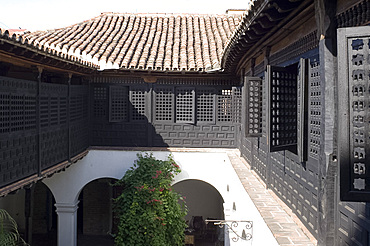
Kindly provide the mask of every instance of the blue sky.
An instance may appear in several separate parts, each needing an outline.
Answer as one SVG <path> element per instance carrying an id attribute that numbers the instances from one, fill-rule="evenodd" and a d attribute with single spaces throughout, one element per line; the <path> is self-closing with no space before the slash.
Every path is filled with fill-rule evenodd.
<path id="1" fill-rule="evenodd" d="M 178 0 L 61 0 L 0 0 L 1 11 L 0 20 L 0 28 L 13 29 L 20 28 L 27 29 L 32 31 L 58 28 L 68 26 L 97 16 L 103 12 L 138 13 L 199 13 L 222 14 L 228 9 L 243 9 L 247 8 L 249 0 Z"/>

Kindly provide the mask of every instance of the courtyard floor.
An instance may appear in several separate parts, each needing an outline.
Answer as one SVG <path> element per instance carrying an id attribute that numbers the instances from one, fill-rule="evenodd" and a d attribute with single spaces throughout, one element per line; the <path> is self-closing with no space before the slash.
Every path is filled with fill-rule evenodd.
<path id="1" fill-rule="evenodd" d="M 275 238 L 279 246 L 296 246 L 300 245 L 309 246 L 316 246 L 317 242 L 310 232 L 308 231 L 293 212 L 270 190 L 268 190 L 263 182 L 244 159 L 240 157 L 240 153 L 236 150 L 222 150 L 227 153 L 227 155 L 232 165 L 244 188 L 258 210 L 260 214 Z M 88 236 L 80 234 L 78 236 L 78 246 L 113 246 L 114 244 L 113 239 L 108 236 Z M 48 235 L 34 235 L 32 246 L 57 246 L 56 233 L 51 233 Z M 202 240 L 195 241 L 195 246 L 211 246 L 220 245 L 210 240 L 204 239 Z M 206 150 L 197 150 L 201 152 Z M 259 246 L 263 245 L 255 245 Z"/>

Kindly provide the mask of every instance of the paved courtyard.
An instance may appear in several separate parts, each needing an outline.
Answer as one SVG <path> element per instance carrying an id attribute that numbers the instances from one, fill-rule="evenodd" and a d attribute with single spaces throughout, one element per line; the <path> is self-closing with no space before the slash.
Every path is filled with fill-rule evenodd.
<path id="1" fill-rule="evenodd" d="M 229 158 L 236 172 L 244 187 L 276 239 L 280 246 L 317 246 L 317 241 L 293 213 L 290 208 L 283 203 L 271 190 L 266 189 L 264 182 L 260 179 L 256 173 L 251 169 L 249 165 L 244 159 L 239 157 L 239 153 L 238 150 L 228 151 Z"/>

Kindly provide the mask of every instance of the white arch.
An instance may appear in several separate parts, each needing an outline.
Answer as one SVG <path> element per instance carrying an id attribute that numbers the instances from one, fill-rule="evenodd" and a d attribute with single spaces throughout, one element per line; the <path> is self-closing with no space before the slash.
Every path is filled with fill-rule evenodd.
<path id="1" fill-rule="evenodd" d="M 222 199 L 224 202 L 224 199 L 221 194 L 213 185 L 206 181 L 197 179 L 193 179 L 187 178 L 189 179 L 178 180 L 180 181 L 175 181 L 172 183 L 172 187 L 173 186 L 182 182 L 190 182 L 196 180 L 194 181 L 199 181 L 203 182 L 207 184 L 217 191 L 219 195 Z"/>
<path id="2" fill-rule="evenodd" d="M 63 172 L 58 173 L 43 181 L 49 188 L 55 197 L 58 216 L 58 245 L 68 245 L 75 246 L 77 237 L 77 218 L 76 213 L 78 205 L 78 196 L 85 185 L 94 180 L 102 178 L 108 178 L 121 179 L 137 158 L 137 151 L 91 150 L 87 156 L 70 167 Z M 193 179 L 203 181 L 213 186 L 219 193 L 224 201 L 224 211 L 225 219 L 242 220 L 256 220 L 263 221 L 253 203 L 245 191 L 240 181 L 233 168 L 227 155 L 223 150 L 219 152 L 172 152 L 173 158 L 180 166 L 183 171 L 175 177 L 174 184 L 185 180 Z M 170 153 L 169 151 L 158 152 L 152 152 L 154 157 L 163 160 L 167 158 Z M 262 241 L 266 239 L 265 235 L 260 237 Z"/>

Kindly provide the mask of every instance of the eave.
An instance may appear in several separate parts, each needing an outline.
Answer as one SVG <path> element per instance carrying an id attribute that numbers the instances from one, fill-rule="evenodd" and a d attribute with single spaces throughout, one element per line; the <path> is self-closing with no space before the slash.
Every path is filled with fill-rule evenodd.
<path id="1" fill-rule="evenodd" d="M 262 43 L 267 39 L 279 31 L 283 25 L 284 25 L 297 15 L 303 9 L 312 4 L 313 0 L 257 0 L 251 9 L 243 19 L 239 27 L 225 48 L 221 63 L 221 67 L 225 70 L 226 73 L 238 73 L 240 69 L 239 64 L 247 54 L 253 53 L 256 49 L 258 45 Z"/>
<path id="2" fill-rule="evenodd" d="M 6 34 L 0 34 L 0 61 L 27 67 L 38 66 L 54 71 L 83 75 L 94 74 L 99 67 L 94 64 L 85 62 L 75 57 L 67 55 L 63 53 L 57 53 L 47 48 L 40 46 L 36 46 L 32 44 L 28 44 L 26 40 L 19 38 L 14 34 L 11 38 Z"/>

